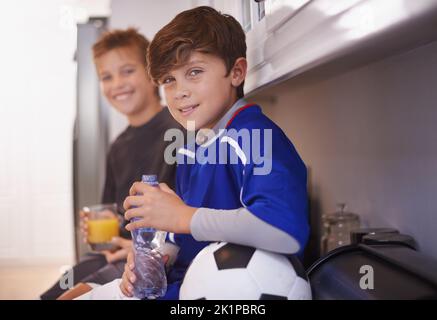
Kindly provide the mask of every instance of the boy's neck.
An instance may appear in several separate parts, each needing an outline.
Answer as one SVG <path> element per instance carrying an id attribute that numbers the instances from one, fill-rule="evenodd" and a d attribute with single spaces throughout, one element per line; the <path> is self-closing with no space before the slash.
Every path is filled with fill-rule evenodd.
<path id="1" fill-rule="evenodd" d="M 215 123 L 213 127 L 212 127 L 208 129 L 216 130 L 224 128 L 224 124 L 228 121 L 226 119 L 230 117 L 230 115 L 229 114 L 231 109 L 235 109 L 233 108 L 236 107 L 237 101 L 240 106 L 243 100 L 244 101 L 243 97 L 239 99 L 235 97 L 235 98 L 231 100 L 231 102 L 228 107 L 224 109 L 217 122 Z"/>
<path id="2" fill-rule="evenodd" d="M 163 107 L 160 103 L 158 99 L 156 99 L 152 101 L 154 102 L 148 104 L 141 112 L 134 115 L 128 116 L 128 121 L 130 126 L 135 127 L 139 127 L 145 124 L 150 121 L 153 117 L 163 109 Z"/>
<path id="3" fill-rule="evenodd" d="M 235 104 L 239 99 L 235 96 L 236 97 L 232 97 L 229 102 L 227 107 L 226 108 L 222 110 L 221 114 L 218 116 L 216 121 L 212 124 L 211 124 L 199 129 L 210 129 L 214 130 L 214 129 L 217 125 Z"/>

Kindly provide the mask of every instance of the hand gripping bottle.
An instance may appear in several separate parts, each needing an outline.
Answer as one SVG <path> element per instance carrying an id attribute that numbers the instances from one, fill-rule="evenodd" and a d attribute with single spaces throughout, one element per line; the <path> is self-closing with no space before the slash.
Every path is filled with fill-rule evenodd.
<path id="1" fill-rule="evenodd" d="M 137 298 L 144 299 L 154 299 L 162 296 L 166 293 L 167 287 L 167 280 L 165 270 L 165 266 L 162 258 L 162 254 L 158 251 L 165 241 L 167 232 L 157 230 L 153 228 L 139 228 L 131 231 L 134 246 L 135 264 L 135 270 L 136 280 L 134 284 L 134 294 Z M 159 184 L 156 175 L 142 175 L 142 182 L 157 187 Z M 133 218 L 132 221 L 140 220 L 138 218 Z"/>

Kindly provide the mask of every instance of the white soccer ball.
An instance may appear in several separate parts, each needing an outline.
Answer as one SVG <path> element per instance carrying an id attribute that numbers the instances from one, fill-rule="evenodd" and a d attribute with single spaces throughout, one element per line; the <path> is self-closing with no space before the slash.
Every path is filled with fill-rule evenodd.
<path id="1" fill-rule="evenodd" d="M 180 289 L 180 299 L 235 300 L 259 300 L 272 299 L 295 300 L 306 300 L 311 299 L 311 288 L 302 265 L 296 257 L 287 257 L 283 255 L 249 247 L 223 242 L 211 244 L 201 250 L 192 262 L 187 271 Z"/>

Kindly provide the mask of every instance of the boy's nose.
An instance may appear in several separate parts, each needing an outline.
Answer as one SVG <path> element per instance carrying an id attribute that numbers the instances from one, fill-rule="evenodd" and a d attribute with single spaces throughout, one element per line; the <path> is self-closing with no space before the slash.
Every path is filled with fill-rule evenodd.
<path id="1" fill-rule="evenodd" d="M 114 89 L 115 88 L 119 88 L 123 86 L 124 84 L 124 82 L 122 78 L 120 77 L 114 77 L 113 82 Z"/>
<path id="2" fill-rule="evenodd" d="M 190 92 L 187 88 L 179 86 L 178 87 L 176 90 L 176 93 L 175 98 L 179 100 L 185 98 L 189 97 L 190 96 Z"/>

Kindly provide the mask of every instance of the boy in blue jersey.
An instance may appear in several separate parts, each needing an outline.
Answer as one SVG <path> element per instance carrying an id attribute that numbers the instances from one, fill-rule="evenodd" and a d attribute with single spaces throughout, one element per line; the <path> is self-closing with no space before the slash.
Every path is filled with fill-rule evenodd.
<path id="1" fill-rule="evenodd" d="M 196 132 L 195 141 L 188 141 L 185 147 L 177 151 L 176 193 L 163 183 L 158 189 L 139 182 L 134 183 L 124 203 L 126 219 L 141 218 L 125 226 L 129 230 L 142 227 L 151 227 L 169 232 L 167 246 L 176 250 L 167 250 L 173 263 L 168 272 L 168 289 L 164 299 L 177 299 L 185 271 L 200 250 L 212 241 L 222 241 L 245 245 L 286 254 L 300 254 L 304 248 L 309 234 L 307 219 L 306 168 L 292 144 L 280 128 L 264 115 L 259 106 L 247 104 L 243 98 L 243 86 L 247 69 L 245 35 L 239 23 L 231 16 L 222 14 L 209 7 L 198 7 L 181 13 L 158 32 L 150 45 L 148 53 L 148 69 L 152 80 L 163 86 L 167 103 L 172 116 L 192 133 Z M 133 256 L 129 255 L 122 279 L 119 283 L 121 292 L 128 297 L 132 296 L 135 279 Z"/>
<path id="2" fill-rule="evenodd" d="M 259 106 L 247 104 L 243 99 L 243 86 L 247 69 L 245 35 L 239 23 L 232 16 L 224 15 L 209 7 L 198 7 L 181 13 L 157 33 L 150 45 L 148 55 L 149 74 L 154 81 L 163 86 L 166 99 L 172 116 L 187 129 L 197 132 L 195 141 L 191 141 L 182 149 L 178 150 L 176 193 L 163 184 L 159 190 L 140 183 L 134 183 L 125 202 L 125 219 L 137 217 L 142 219 L 126 226 L 128 230 L 140 227 L 152 227 L 170 232 L 169 241 L 181 248 L 168 275 L 169 288 L 166 298 L 177 298 L 179 286 L 188 265 L 200 250 L 211 241 L 225 241 L 287 254 L 300 254 L 305 246 L 309 232 L 307 213 L 306 168 L 292 144 L 280 128 L 264 115 Z M 133 258 L 129 257 L 120 287 L 126 296 L 132 296 Z"/>

